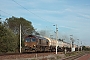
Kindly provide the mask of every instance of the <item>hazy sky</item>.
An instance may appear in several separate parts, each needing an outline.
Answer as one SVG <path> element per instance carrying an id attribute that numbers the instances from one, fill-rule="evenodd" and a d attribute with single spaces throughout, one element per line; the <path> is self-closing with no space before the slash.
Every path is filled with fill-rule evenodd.
<path id="1" fill-rule="evenodd" d="M 70 35 L 73 35 L 73 37 L 77 43 L 77 39 L 81 40 L 78 42 L 81 42 L 82 40 L 83 45 L 90 45 L 90 0 L 0 0 L 0 16 L 2 19 L 3 21 L 6 18 L 8 18 L 12 16 L 18 17 L 22 17 L 32 22 L 33 26 L 38 30 L 36 31 L 43 30 L 47 30 L 50 34 L 54 34 L 55 29 L 56 28 L 52 25 L 57 24 L 58 27 L 59 37 L 70 37 Z"/>

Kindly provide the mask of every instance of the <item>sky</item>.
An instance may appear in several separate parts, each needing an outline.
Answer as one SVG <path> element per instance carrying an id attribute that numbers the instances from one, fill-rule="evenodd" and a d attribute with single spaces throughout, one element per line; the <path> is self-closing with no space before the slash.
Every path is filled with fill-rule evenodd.
<path id="1" fill-rule="evenodd" d="M 90 46 L 90 0 L 7 0 L 9 1 L 5 0 L 0 0 L 0 17 L 2 21 L 5 20 L 5 19 L 13 16 L 18 17 L 22 17 L 29 21 L 31 21 L 33 26 L 34 26 L 35 30 L 36 29 L 38 30 L 36 31 L 45 30 L 48 32 L 48 35 L 52 35 L 53 33 L 55 35 L 54 31 L 55 31 L 56 26 L 52 26 L 57 24 L 58 30 L 58 38 L 64 39 L 65 38 L 66 38 L 65 41 L 71 41 L 69 40 L 70 36 L 70 35 L 74 35 L 72 36 L 75 41 L 76 45 L 78 41 L 76 40 L 79 39 L 79 43 L 80 45 L 82 40 L 82 44 L 85 45 Z"/>

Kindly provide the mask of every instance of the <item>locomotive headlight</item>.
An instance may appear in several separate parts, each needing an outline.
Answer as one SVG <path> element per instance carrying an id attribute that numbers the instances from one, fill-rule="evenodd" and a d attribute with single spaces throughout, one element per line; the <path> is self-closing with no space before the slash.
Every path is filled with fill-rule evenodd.
<path id="1" fill-rule="evenodd" d="M 34 48 L 36 45 L 33 45 Z"/>
<path id="2" fill-rule="evenodd" d="M 27 44 L 24 45 L 27 46 Z"/>

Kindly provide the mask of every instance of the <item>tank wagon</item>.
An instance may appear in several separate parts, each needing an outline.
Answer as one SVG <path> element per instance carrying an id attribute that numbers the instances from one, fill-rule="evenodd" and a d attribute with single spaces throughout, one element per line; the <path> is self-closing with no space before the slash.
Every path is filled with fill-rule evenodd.
<path id="1" fill-rule="evenodd" d="M 49 51 L 55 51 L 56 49 L 56 43 L 59 42 L 54 39 L 49 38 L 47 37 L 43 37 L 45 38 L 49 41 L 48 45 L 49 49 Z"/>

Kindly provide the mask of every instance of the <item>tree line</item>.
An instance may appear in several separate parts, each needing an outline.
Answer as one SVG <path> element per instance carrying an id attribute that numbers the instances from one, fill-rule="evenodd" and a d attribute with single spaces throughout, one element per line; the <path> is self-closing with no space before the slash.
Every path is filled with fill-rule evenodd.
<path id="1" fill-rule="evenodd" d="M 1 20 L 0 25 L 0 53 L 13 52 L 19 52 L 19 37 L 20 33 L 19 35 L 20 31 L 20 26 L 21 24 L 21 28 L 22 34 L 21 32 L 22 36 L 22 48 L 24 45 L 23 46 L 24 42 L 23 44 L 24 40 L 24 37 L 29 34 L 33 34 L 35 31 L 34 26 L 33 28 L 32 22 L 31 22 L 27 20 L 22 17 L 18 18 L 18 17 L 11 16 L 13 17 L 8 18 L 7 17 L 3 23 Z"/>

